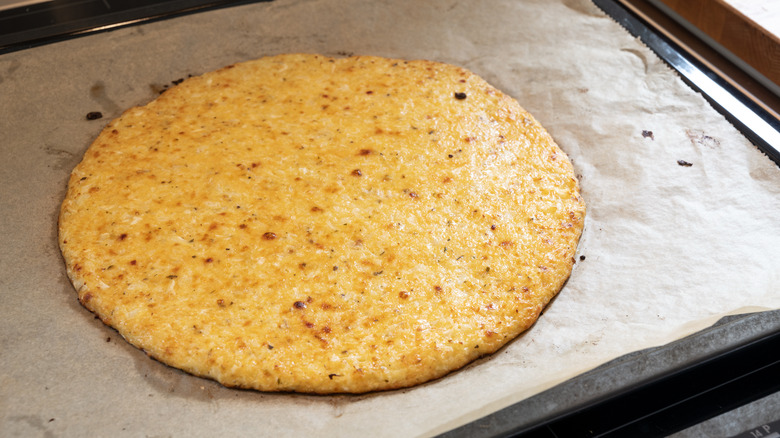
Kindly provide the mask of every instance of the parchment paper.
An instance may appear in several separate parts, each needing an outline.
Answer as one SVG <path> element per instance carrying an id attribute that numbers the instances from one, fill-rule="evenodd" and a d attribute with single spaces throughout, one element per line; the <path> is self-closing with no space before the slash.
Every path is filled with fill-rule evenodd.
<path id="1" fill-rule="evenodd" d="M 427 436 L 444 431 L 532 395 L 626 353 L 669 342 L 710 325 L 725 313 L 780 308 L 780 170 L 641 44 L 588 1 L 441 1 L 281 0 L 211 11 L 107 32 L 0 56 L 0 142 L 2 146 L 0 250 L 0 436 Z M 56 245 L 56 217 L 70 172 L 102 127 L 128 107 L 146 103 L 175 80 L 236 62 L 283 52 L 309 52 L 329 55 L 366 54 L 412 59 L 425 58 L 465 66 L 517 99 L 542 122 L 573 161 L 589 210 L 575 268 L 567 285 L 531 330 L 494 355 L 442 379 L 411 389 L 358 396 L 313 396 L 232 390 L 161 365 L 130 346 L 78 304 Z M 100 110 L 105 118 L 88 122 L 86 113 Z"/>

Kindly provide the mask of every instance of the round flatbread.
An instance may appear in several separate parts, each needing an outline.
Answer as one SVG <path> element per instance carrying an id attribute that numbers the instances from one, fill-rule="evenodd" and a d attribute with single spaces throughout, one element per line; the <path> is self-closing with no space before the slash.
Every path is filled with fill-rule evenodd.
<path id="1" fill-rule="evenodd" d="M 512 99 L 464 68 L 430 61 L 408 61 L 371 57 L 332 58 L 298 54 L 274 56 L 234 65 L 184 81 L 145 106 L 130 109 L 105 127 L 72 173 L 59 218 L 59 244 L 80 302 L 134 345 L 161 362 L 233 387 L 318 393 L 354 393 L 404 387 L 437 378 L 503 346 L 534 323 L 541 311 L 568 279 L 586 211 L 570 161 L 539 123 Z"/>

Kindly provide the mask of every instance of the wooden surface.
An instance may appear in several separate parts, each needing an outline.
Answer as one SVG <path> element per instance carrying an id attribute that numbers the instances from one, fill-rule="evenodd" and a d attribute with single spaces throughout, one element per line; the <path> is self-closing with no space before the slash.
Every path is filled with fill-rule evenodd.
<path id="1" fill-rule="evenodd" d="M 780 85 L 780 37 L 774 33 L 777 28 L 776 22 L 780 16 L 780 2 L 760 2 L 760 6 L 753 2 L 733 0 L 729 2 L 722 0 L 659 0 L 665 5 L 715 41 L 741 59 L 774 83 Z"/>
<path id="2" fill-rule="evenodd" d="M 760 0 L 723 0 L 741 13 L 768 31 L 776 37 L 780 37 L 780 2 L 773 0 L 766 1 Z"/>

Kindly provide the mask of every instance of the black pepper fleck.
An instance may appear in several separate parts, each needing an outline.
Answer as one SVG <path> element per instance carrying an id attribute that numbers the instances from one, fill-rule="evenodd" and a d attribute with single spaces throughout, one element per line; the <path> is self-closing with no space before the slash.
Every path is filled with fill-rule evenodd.
<path id="1" fill-rule="evenodd" d="M 455 98 L 459 100 L 463 100 L 467 98 L 467 97 L 466 93 L 462 92 L 455 92 L 454 95 Z"/>

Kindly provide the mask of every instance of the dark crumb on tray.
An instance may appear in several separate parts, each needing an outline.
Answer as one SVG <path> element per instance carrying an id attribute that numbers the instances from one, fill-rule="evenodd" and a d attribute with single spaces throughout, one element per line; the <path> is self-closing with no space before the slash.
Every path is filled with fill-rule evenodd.
<path id="1" fill-rule="evenodd" d="M 677 160 L 677 164 L 684 167 L 691 167 L 693 164 L 689 162 L 682 160 Z"/>
<path id="2" fill-rule="evenodd" d="M 97 111 L 95 111 L 87 113 L 86 118 L 88 120 L 94 120 L 101 119 L 103 116 L 101 112 Z"/>
<path id="3" fill-rule="evenodd" d="M 654 140 L 654 135 L 652 131 L 647 130 L 643 130 L 642 132 L 642 136 L 645 138 L 649 138 L 652 140 Z"/>

